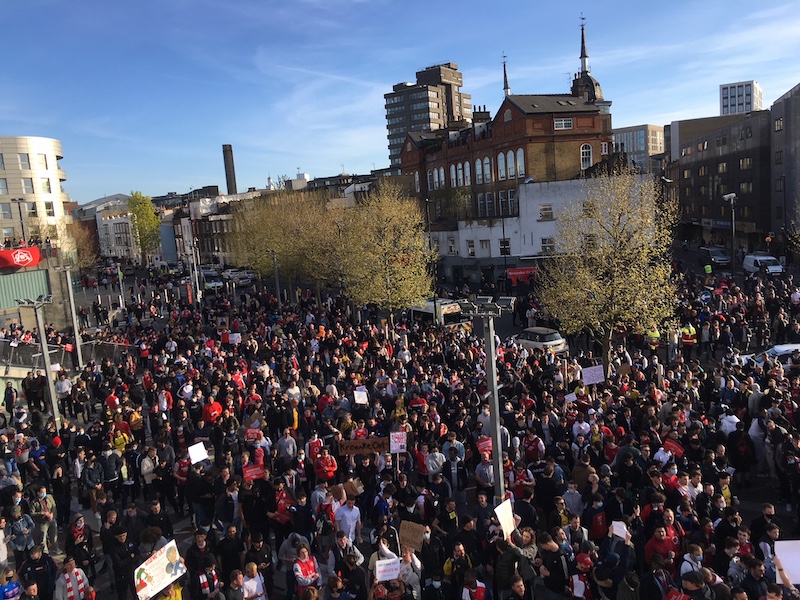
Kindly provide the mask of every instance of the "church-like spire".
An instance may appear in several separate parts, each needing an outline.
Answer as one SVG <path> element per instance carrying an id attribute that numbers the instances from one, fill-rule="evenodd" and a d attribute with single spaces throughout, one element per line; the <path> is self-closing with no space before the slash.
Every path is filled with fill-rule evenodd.
<path id="1" fill-rule="evenodd" d="M 508 79 L 506 63 L 507 56 L 503 53 L 503 64 L 504 86 L 504 95 L 507 97 L 511 95 L 511 91 Z"/>
<path id="2" fill-rule="evenodd" d="M 588 53 L 586 48 L 585 31 L 585 18 L 581 15 L 581 53 L 580 57 L 581 63 L 581 73 L 590 73 L 590 70 L 588 58 Z"/>

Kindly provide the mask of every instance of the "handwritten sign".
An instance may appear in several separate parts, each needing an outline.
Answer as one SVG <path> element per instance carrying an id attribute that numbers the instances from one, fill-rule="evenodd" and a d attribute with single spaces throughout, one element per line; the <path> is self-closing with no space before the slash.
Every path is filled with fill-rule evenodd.
<path id="1" fill-rule="evenodd" d="M 401 548 L 404 546 L 408 546 L 416 551 L 421 551 L 424 537 L 425 525 L 420 524 L 407 520 L 403 520 L 401 523 L 399 533 L 399 540 Z"/>
<path id="2" fill-rule="evenodd" d="M 364 386 L 358 386 L 354 391 L 354 403 L 358 405 L 367 405 L 369 400 L 368 396 L 368 392 Z"/>
<path id="3" fill-rule="evenodd" d="M 506 500 L 493 509 L 499 521 L 504 534 L 507 537 L 511 535 L 516 528 L 511 501 L 510 499 L 506 499 Z"/>
<path id="4" fill-rule="evenodd" d="M 382 438 L 371 438 L 359 440 L 345 441 L 339 442 L 339 455 L 345 455 L 370 454 L 375 452 L 382 453 L 389 451 L 389 438 L 384 437 Z"/>
<path id="5" fill-rule="evenodd" d="M 590 385 L 604 382 L 605 380 L 604 368 L 601 364 L 597 366 L 587 367 L 582 370 L 582 377 L 585 385 Z"/>
<path id="6" fill-rule="evenodd" d="M 137 567 L 134 573 L 135 587 L 139 600 L 149 600 L 169 585 L 186 573 L 186 568 L 182 561 L 175 541 L 171 540 L 167 545 L 153 553 L 146 561 Z"/>
<path id="7" fill-rule="evenodd" d="M 390 581 L 398 578 L 400 567 L 400 561 L 399 557 L 394 559 L 385 559 L 376 561 L 375 572 L 376 581 Z"/>
<path id="8" fill-rule="evenodd" d="M 229 336 L 229 343 L 232 344 L 240 344 L 242 340 L 242 336 L 241 333 L 230 333 Z"/>
<path id="9" fill-rule="evenodd" d="M 403 431 L 399 432 L 390 432 L 390 453 L 395 454 L 399 453 L 403 453 L 407 451 L 407 433 Z"/>

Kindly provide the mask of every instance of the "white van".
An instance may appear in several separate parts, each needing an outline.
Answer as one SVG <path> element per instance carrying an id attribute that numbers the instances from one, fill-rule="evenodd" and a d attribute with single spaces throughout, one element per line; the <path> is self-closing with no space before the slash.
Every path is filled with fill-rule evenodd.
<path id="1" fill-rule="evenodd" d="M 771 275 L 777 275 L 782 274 L 784 270 L 778 259 L 772 256 L 764 254 L 749 254 L 744 257 L 742 267 L 745 272 L 750 273 L 763 273 Z"/>

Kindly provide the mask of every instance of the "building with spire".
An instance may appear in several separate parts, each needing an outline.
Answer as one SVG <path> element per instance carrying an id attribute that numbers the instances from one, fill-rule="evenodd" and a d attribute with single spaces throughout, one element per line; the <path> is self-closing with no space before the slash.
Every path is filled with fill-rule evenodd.
<path id="1" fill-rule="evenodd" d="M 554 94 L 512 94 L 505 59 L 503 66 L 504 99 L 493 117 L 485 106 L 472 112 L 472 124 L 462 120 L 445 129 L 429 131 L 410 131 L 404 139 L 400 154 L 402 173 L 413 177 L 415 190 L 420 197 L 435 201 L 434 217 L 446 218 L 445 199 L 457 193 L 466 194 L 471 198 L 471 211 L 478 219 L 510 216 L 517 213 L 517 185 L 524 181 L 547 182 L 580 178 L 610 156 L 612 137 L 610 101 L 605 100 L 599 83 L 590 73 L 585 28 L 581 25 L 580 72 L 575 74 L 570 93 Z"/>

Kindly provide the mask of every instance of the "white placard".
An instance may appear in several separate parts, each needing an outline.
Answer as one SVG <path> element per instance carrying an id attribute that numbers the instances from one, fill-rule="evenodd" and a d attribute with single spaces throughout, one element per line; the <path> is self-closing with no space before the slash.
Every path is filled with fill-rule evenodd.
<path id="1" fill-rule="evenodd" d="M 575 392 L 567 394 L 564 398 L 565 402 L 575 402 L 577 399 Z"/>
<path id="2" fill-rule="evenodd" d="M 354 400 L 355 404 L 360 405 L 368 405 L 368 393 L 365 387 L 360 386 L 354 390 Z"/>
<path id="3" fill-rule="evenodd" d="M 375 576 L 377 581 L 381 582 L 386 581 L 390 581 L 398 578 L 400 569 L 400 561 L 399 557 L 394 559 L 385 559 L 376 561 Z"/>
<path id="4" fill-rule="evenodd" d="M 506 537 L 510 536 L 516 528 L 513 512 L 512 504 L 510 499 L 506 499 L 506 500 L 494 508 L 494 511 L 502 528 L 503 532 Z"/>
<path id="5" fill-rule="evenodd" d="M 390 432 L 390 453 L 393 454 L 403 453 L 407 451 L 407 433 L 403 431 L 399 432 Z"/>
<path id="6" fill-rule="evenodd" d="M 58 372 L 62 370 L 60 363 L 51 363 L 51 367 L 50 368 L 51 372 Z"/>
<path id="7" fill-rule="evenodd" d="M 140 600 L 148 600 L 186 573 L 186 569 L 178 551 L 175 540 L 171 540 L 168 544 L 155 552 L 143 563 L 136 568 L 134 575 L 135 589 Z"/>
<path id="8" fill-rule="evenodd" d="M 210 458 L 203 442 L 199 442 L 194 444 L 188 448 L 190 459 L 193 465 L 201 462 Z"/>
<path id="9" fill-rule="evenodd" d="M 597 366 L 587 367 L 582 370 L 582 379 L 585 385 L 590 385 L 604 382 L 605 380 L 604 368 L 601 364 Z"/>
<path id="10" fill-rule="evenodd" d="M 229 343 L 232 344 L 240 344 L 242 339 L 241 333 L 230 333 L 229 336 Z"/>
<path id="11" fill-rule="evenodd" d="M 775 543 L 775 555 L 779 557 L 786 574 L 793 583 L 800 580 L 800 541 L 777 540 Z"/>
<path id="12" fill-rule="evenodd" d="M 624 522 L 620 521 L 613 521 L 611 526 L 612 534 L 624 540 L 626 540 L 627 528 Z"/>

